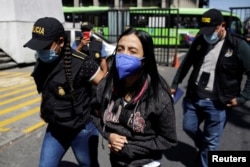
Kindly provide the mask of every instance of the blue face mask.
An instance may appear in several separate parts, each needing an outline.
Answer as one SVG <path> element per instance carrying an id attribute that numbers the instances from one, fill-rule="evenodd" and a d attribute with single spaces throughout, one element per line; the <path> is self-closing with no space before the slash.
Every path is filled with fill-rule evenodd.
<path id="1" fill-rule="evenodd" d="M 209 35 L 203 35 L 204 38 L 206 42 L 210 44 L 214 44 L 219 41 L 218 33 L 216 32 L 212 33 L 214 34 L 207 36 Z"/>
<path id="2" fill-rule="evenodd" d="M 59 57 L 55 52 L 55 50 L 57 46 L 56 44 L 56 47 L 52 49 L 46 50 L 39 50 L 38 49 L 37 54 L 41 61 L 46 62 L 44 63 L 49 63 L 55 60 Z"/>
<path id="3" fill-rule="evenodd" d="M 143 60 L 137 57 L 125 54 L 121 54 L 117 53 L 115 57 L 116 64 L 116 68 L 118 72 L 119 78 L 119 79 L 123 79 L 133 74 L 140 69 L 142 65 L 141 60 Z"/>

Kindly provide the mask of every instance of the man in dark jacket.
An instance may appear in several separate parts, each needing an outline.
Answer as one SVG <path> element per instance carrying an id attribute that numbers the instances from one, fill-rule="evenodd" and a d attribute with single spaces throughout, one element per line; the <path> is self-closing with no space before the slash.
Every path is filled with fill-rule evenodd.
<path id="1" fill-rule="evenodd" d="M 106 57 L 107 56 L 103 46 L 102 40 L 94 38 L 92 35 L 94 34 L 94 26 L 92 23 L 88 22 L 84 22 L 81 24 L 81 28 L 82 36 L 80 39 L 81 40 L 77 40 L 73 43 L 72 48 L 79 51 L 91 56 L 100 66 L 103 72 L 105 73 L 107 72 L 107 68 Z"/>
<path id="2" fill-rule="evenodd" d="M 215 9 L 210 9 L 204 13 L 201 19 L 201 28 L 199 33 L 190 48 L 187 54 L 177 72 L 172 83 L 171 93 L 175 95 L 179 82 L 180 84 L 192 66 L 193 70 L 189 79 L 186 95 L 183 101 L 184 116 L 183 121 L 183 129 L 194 141 L 199 153 L 201 162 L 199 166 L 207 167 L 208 159 L 208 151 L 212 151 L 217 149 L 227 118 L 229 112 L 233 107 L 244 104 L 245 101 L 250 99 L 250 48 L 244 39 L 231 34 L 227 29 L 221 12 Z M 241 91 L 241 83 L 243 74 L 247 74 L 247 79 L 243 91 Z M 204 129 L 200 130 L 200 124 L 204 121 Z"/>

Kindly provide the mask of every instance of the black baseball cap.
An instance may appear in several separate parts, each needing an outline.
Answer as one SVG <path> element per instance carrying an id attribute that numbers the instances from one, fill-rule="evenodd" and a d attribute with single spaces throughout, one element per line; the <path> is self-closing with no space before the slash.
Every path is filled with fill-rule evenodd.
<path id="1" fill-rule="evenodd" d="M 65 34 L 63 25 L 55 18 L 49 17 L 39 18 L 35 23 L 32 29 L 32 39 L 31 39 L 23 46 L 35 50 L 42 50 L 49 46 L 52 42 L 61 36 L 65 36 L 63 35 Z"/>
<path id="2" fill-rule="evenodd" d="M 81 25 L 81 31 L 83 32 L 84 31 L 88 31 L 92 30 L 94 26 L 93 25 L 92 23 L 88 22 L 83 22 Z"/>
<path id="3" fill-rule="evenodd" d="M 219 10 L 215 9 L 210 9 L 204 13 L 201 18 L 201 26 L 200 33 L 206 35 L 212 35 L 218 25 L 220 25 L 223 21 L 224 23 L 224 19 L 221 12 Z"/>

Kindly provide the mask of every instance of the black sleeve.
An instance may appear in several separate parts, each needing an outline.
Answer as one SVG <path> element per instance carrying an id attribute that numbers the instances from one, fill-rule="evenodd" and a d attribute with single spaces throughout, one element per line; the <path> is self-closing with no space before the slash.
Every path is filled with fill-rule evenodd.
<path id="1" fill-rule="evenodd" d="M 93 39 L 90 43 L 89 48 L 89 52 L 90 56 L 96 58 L 96 59 L 100 59 L 101 57 L 102 43 L 103 42 L 95 39 Z"/>
<path id="2" fill-rule="evenodd" d="M 82 65 L 81 72 L 82 77 L 89 79 L 94 76 L 99 69 L 99 65 L 92 59 L 88 58 L 90 59 L 88 59 L 85 61 L 84 62 Z"/>

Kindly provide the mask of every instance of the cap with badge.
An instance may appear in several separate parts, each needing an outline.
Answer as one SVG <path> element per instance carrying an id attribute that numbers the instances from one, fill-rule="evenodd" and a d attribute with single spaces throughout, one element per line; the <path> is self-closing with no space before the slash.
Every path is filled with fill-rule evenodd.
<path id="1" fill-rule="evenodd" d="M 223 21 L 224 23 L 224 19 L 220 11 L 216 9 L 211 9 L 207 11 L 202 15 L 201 20 L 201 26 L 200 33 L 206 35 L 212 35 L 218 25 L 220 25 Z"/>
<path id="2" fill-rule="evenodd" d="M 84 22 L 81 24 L 81 28 L 82 32 L 87 31 L 88 31 L 92 30 L 94 26 L 93 25 L 92 23 L 88 22 Z"/>
<path id="3" fill-rule="evenodd" d="M 32 31 L 32 39 L 31 39 L 23 46 L 35 50 L 42 50 L 46 48 L 55 40 L 61 36 L 65 36 L 63 35 L 65 34 L 63 25 L 56 19 L 51 17 L 45 17 L 37 20 L 34 24 Z"/>

